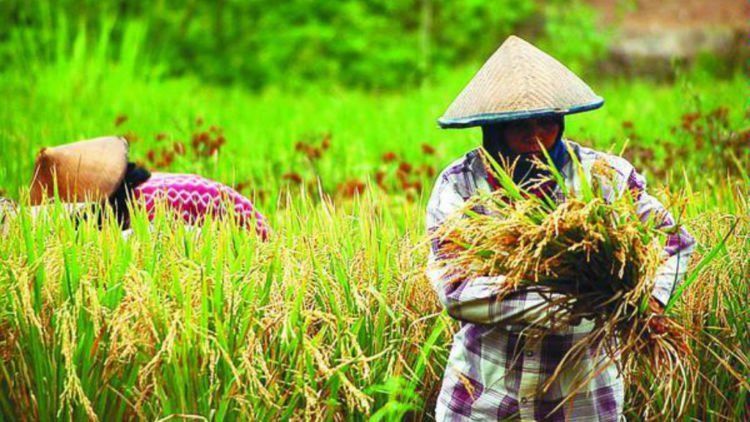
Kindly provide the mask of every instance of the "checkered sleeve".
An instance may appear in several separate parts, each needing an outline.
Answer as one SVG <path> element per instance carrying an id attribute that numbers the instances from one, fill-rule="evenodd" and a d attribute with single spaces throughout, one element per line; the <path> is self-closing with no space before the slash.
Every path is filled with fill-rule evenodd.
<path id="1" fill-rule="evenodd" d="M 636 194 L 638 213 L 642 220 L 652 216 L 660 220 L 660 228 L 665 229 L 675 228 L 667 237 L 663 252 L 664 260 L 656 274 L 655 285 L 652 294 L 662 305 L 666 305 L 675 289 L 684 278 L 690 259 L 696 245 L 696 241 L 683 226 L 677 224 L 672 216 L 659 201 L 646 191 L 646 179 L 634 170 L 632 170 L 627 181 L 627 187 Z"/>
<path id="2" fill-rule="evenodd" d="M 460 321 L 485 324 L 503 323 L 519 323 L 530 322 L 540 317 L 542 306 L 545 302 L 543 297 L 537 293 L 520 290 L 499 300 L 497 295 L 503 276 L 458 278 L 451 274 L 452 269 L 443 262 L 440 252 L 441 241 L 433 238 L 431 242 L 426 273 L 441 302 L 451 316 Z M 432 235 L 449 215 L 461 207 L 465 201 L 458 192 L 454 182 L 448 177 L 441 175 L 432 192 L 427 209 L 427 233 Z"/>

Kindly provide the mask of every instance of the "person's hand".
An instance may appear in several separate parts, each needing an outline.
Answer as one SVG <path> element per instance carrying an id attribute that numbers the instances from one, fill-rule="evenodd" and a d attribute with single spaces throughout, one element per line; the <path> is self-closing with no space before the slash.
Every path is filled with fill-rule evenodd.
<path id="1" fill-rule="evenodd" d="M 666 318 L 663 314 L 664 308 L 660 302 L 653 297 L 651 297 L 649 301 L 648 309 L 651 316 L 648 323 L 649 324 L 649 328 L 653 333 L 658 335 L 663 334 L 667 332 L 667 325 Z"/>

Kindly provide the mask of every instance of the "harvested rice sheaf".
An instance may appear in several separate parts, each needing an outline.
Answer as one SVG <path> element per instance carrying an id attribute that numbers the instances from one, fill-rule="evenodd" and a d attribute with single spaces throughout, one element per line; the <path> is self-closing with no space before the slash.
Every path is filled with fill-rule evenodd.
<path id="1" fill-rule="evenodd" d="M 603 365 L 613 362 L 626 373 L 660 373 L 663 385 L 642 386 L 643 395 L 666 390 L 683 400 L 689 393 L 687 385 L 693 374 L 691 363 L 693 359 L 686 341 L 687 332 L 679 322 L 653 312 L 649 306 L 655 275 L 662 261 L 661 252 L 668 233 L 660 224 L 664 216 L 652 215 L 642 219 L 638 214 L 635 194 L 624 188 L 618 196 L 610 187 L 617 186 L 611 167 L 602 160 L 592 167 L 590 180 L 585 179 L 580 163 L 574 162 L 581 180 L 581 189 L 569 189 L 556 169 L 541 163 L 548 175 L 524 186 L 514 183 L 509 176 L 512 172 L 493 163 L 495 177 L 502 187 L 492 192 L 483 192 L 473 197 L 457 212 L 450 216 L 434 234 L 441 246 L 438 261 L 458 283 L 472 277 L 497 276 L 499 301 L 520 289 L 541 292 L 545 302 L 542 308 L 534 311 L 536 324 L 542 333 L 563 330 L 585 318 L 593 322 L 593 330 L 573 346 L 556 373 L 568 366 L 573 367 L 592 350 L 604 356 Z M 555 184 L 559 187 L 556 192 L 547 187 Z"/>
<path id="2" fill-rule="evenodd" d="M 568 198 L 565 203 L 550 209 L 542 199 L 534 197 L 505 204 L 496 192 L 471 199 L 464 213 L 447 223 L 442 251 L 448 258 L 444 262 L 454 268 L 457 279 L 474 276 L 505 276 L 502 280 L 502 290 L 509 293 L 521 287 L 545 287 L 554 292 L 570 295 L 581 310 L 596 318 L 603 317 L 615 310 L 620 302 L 626 302 L 638 308 L 644 295 L 648 295 L 659 260 L 658 231 L 652 224 L 628 217 L 632 210 L 620 203 L 607 203 L 599 198 L 587 202 L 577 198 Z M 475 212 L 480 206 L 486 214 Z"/>

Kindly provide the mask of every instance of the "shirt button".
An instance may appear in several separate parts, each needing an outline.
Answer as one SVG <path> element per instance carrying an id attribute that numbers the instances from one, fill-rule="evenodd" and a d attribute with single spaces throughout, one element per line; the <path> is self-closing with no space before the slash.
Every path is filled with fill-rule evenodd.
<path id="1" fill-rule="evenodd" d="M 533 356 L 533 351 L 526 351 L 526 356 L 529 357 Z"/>
<path id="2" fill-rule="evenodd" d="M 525 397 L 524 396 L 521 400 L 522 405 L 523 404 L 526 404 L 528 401 L 529 400 Z"/>

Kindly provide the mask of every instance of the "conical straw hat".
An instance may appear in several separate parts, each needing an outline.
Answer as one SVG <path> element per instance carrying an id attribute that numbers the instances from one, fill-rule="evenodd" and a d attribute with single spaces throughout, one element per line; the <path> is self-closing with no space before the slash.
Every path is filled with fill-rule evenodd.
<path id="1" fill-rule="evenodd" d="M 552 57 L 517 36 L 510 36 L 488 60 L 453 102 L 438 121 L 439 125 L 444 128 L 458 128 L 485 125 L 506 121 L 557 114 L 564 115 L 595 109 L 603 105 L 603 99 L 595 94 L 590 87 L 566 67 Z"/>
<path id="2" fill-rule="evenodd" d="M 128 161 L 128 144 L 125 139 L 118 137 L 102 137 L 49 148 L 43 148 L 37 155 L 34 173 L 31 184 L 30 198 L 32 205 L 38 205 L 46 198 L 54 197 L 56 180 L 59 198 L 65 202 L 101 201 L 106 199 L 117 189 L 124 179 Z"/>

